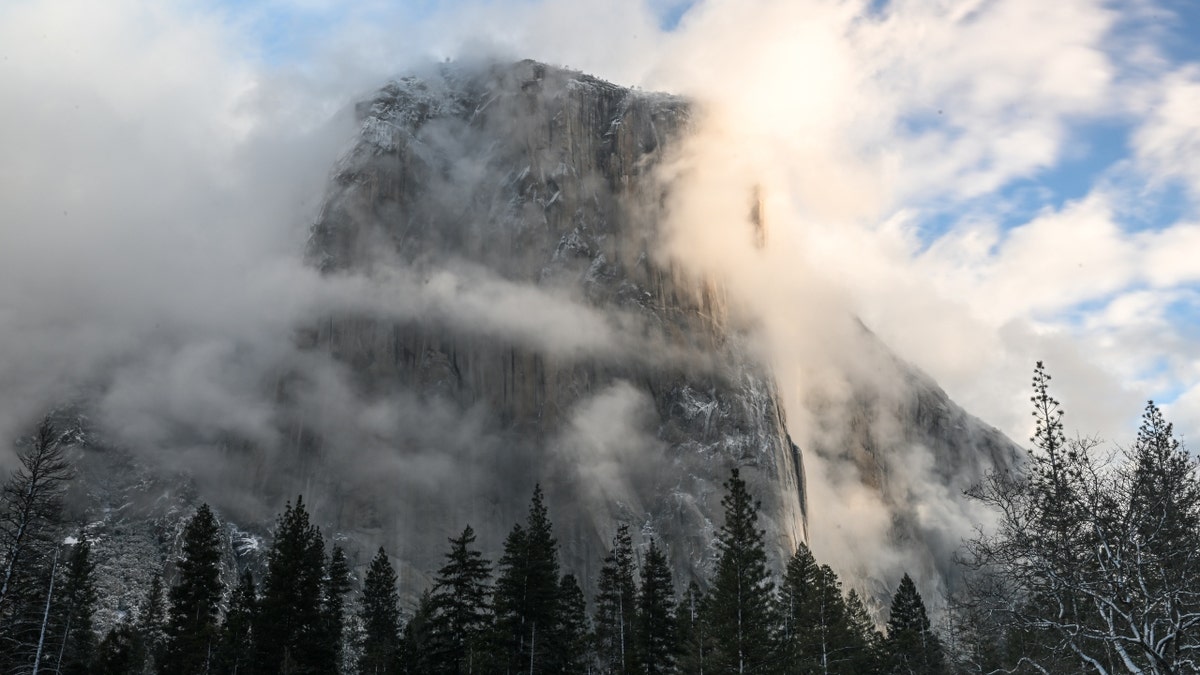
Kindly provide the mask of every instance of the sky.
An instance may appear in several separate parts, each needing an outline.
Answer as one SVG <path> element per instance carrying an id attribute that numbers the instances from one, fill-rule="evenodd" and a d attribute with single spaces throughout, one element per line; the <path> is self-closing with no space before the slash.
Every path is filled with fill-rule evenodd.
<path id="1" fill-rule="evenodd" d="M 244 314 L 264 315 L 273 328 L 287 323 L 296 300 L 280 288 L 301 288 L 286 260 L 303 246 L 330 165 L 352 137 L 347 106 L 384 80 L 431 60 L 533 57 L 633 86 L 683 93 L 708 107 L 759 169 L 772 172 L 779 238 L 895 351 L 930 374 L 963 406 L 1018 439 L 1028 436 L 1028 383 L 1034 361 L 1046 360 L 1073 430 L 1121 441 L 1129 437 L 1145 399 L 1159 401 L 1187 440 L 1200 432 L 1200 38 L 1200 9 L 1187 0 L 1062 0 L 820 0 L 332 2 L 326 0 L 2 1 L 0 11 L 0 127 L 7 138 L 0 162 L 0 199 L 10 213 L 0 228 L 0 331 L 18 350 L 0 369 L 6 388 L 23 393 L 0 416 L 10 424 L 76 371 L 117 361 L 132 334 L 194 330 L 223 333 L 263 329 Z M 157 283 L 166 276 L 193 280 L 178 288 Z"/>
<path id="2" fill-rule="evenodd" d="M 227 97 L 208 117 L 229 148 L 259 141 L 253 129 L 316 129 L 365 90 L 423 60 L 463 59 L 484 53 L 529 56 L 642 88 L 680 91 L 727 109 L 792 151 L 793 159 L 772 159 L 792 176 L 784 189 L 816 202 L 803 162 L 842 166 L 844 185 L 829 190 L 870 208 L 845 210 L 837 204 L 804 204 L 809 242 L 866 323 L 900 354 L 926 370 L 962 404 L 1015 437 L 1022 437 L 1027 380 L 1035 360 L 1045 359 L 1082 434 L 1126 438 L 1147 398 L 1165 405 L 1185 437 L 1200 432 L 1200 132 L 1200 7 L 1186 0 L 1068 0 L 1047 7 L 1034 0 L 858 1 L 428 1 L 188 0 L 164 4 L 119 0 L 89 6 L 16 0 L 4 5 L 39 26 L 8 47 L 37 37 L 64 68 L 86 46 L 103 56 L 78 67 L 97 70 L 91 84 L 123 80 L 108 96 L 131 107 L 163 87 Z M 5 74 L 50 74 L 51 65 L 19 61 L 5 54 Z M 199 76 L 190 83 L 172 82 L 194 68 Z"/>
<path id="3" fill-rule="evenodd" d="M 927 373 L 961 406 L 1021 443 L 1031 435 L 1030 378 L 1036 361 L 1046 362 L 1070 432 L 1128 445 L 1146 399 L 1158 401 L 1193 451 L 1200 447 L 1200 36 L 1200 10 L 1190 0 L 471 0 L 428 2 L 300 0 L 0 0 L 0 436 L 11 438 L 60 401 L 89 395 L 118 438 L 224 490 L 224 508 L 271 513 L 252 476 L 289 446 L 269 395 L 283 373 L 305 372 L 312 386 L 298 404 L 307 421 L 368 468 L 336 479 L 390 493 L 405 480 L 445 481 L 478 463 L 486 424 L 411 400 L 361 400 L 342 364 L 296 346 L 296 328 L 349 309 L 394 319 L 443 321 L 561 355 L 644 352 L 592 306 L 557 290 L 452 268 L 426 281 L 397 270 L 384 278 L 323 278 L 301 256 L 335 164 L 356 139 L 353 106 L 389 79 L 445 61 L 534 58 L 649 91 L 675 92 L 696 102 L 696 128 L 664 166 L 690 178 L 674 183 L 667 255 L 721 281 L 760 323 L 794 438 L 806 446 L 805 396 L 834 391 L 847 376 L 904 393 L 857 338 L 855 316 L 897 354 Z M 859 548 L 889 532 L 891 514 L 846 465 L 808 455 L 814 549 L 831 562 L 870 560 L 886 578 L 913 561 Z M 957 491 L 936 481 L 930 453 L 908 447 L 891 460 L 894 477 L 941 532 L 967 533 L 975 523 Z M 580 415 L 620 416 L 644 404 L 619 387 L 580 404 Z M 761 194 L 767 247 L 756 252 L 743 234 L 750 189 Z M 213 458 L 230 436 L 263 448 L 254 470 Z M 609 472 L 612 457 L 580 457 L 580 467 Z"/>

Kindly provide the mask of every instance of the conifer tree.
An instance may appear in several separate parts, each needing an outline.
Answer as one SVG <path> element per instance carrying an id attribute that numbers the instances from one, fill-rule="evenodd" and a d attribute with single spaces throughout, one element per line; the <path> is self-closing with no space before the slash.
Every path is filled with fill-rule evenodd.
<path id="1" fill-rule="evenodd" d="M 879 671 L 879 652 L 883 640 L 863 601 L 855 590 L 851 589 L 847 595 L 846 602 L 847 621 L 852 637 L 847 655 L 848 672 L 865 675 L 870 675 Z"/>
<path id="2" fill-rule="evenodd" d="M 718 533 L 717 544 L 720 551 L 714 580 L 706 601 L 707 621 L 714 647 L 710 661 L 714 672 L 744 673 L 767 673 L 775 671 L 775 628 L 777 624 L 771 574 L 768 569 L 764 544 L 764 532 L 757 527 L 760 504 L 752 499 L 735 467 L 726 485 L 727 493 L 722 502 L 725 512 L 725 521 Z"/>
<path id="3" fill-rule="evenodd" d="M 384 549 L 380 548 L 368 567 L 362 592 L 359 613 L 363 629 L 363 638 L 359 668 L 362 675 L 393 675 L 400 672 L 400 613 L 396 574 Z"/>
<path id="4" fill-rule="evenodd" d="M 812 642 L 815 637 L 812 628 L 816 623 L 816 607 L 815 588 L 819 569 L 810 549 L 801 542 L 787 563 L 780 591 L 781 629 L 780 638 L 783 652 L 786 656 L 787 672 L 805 672 L 819 660 L 812 655 L 820 650 L 814 649 Z"/>
<path id="5" fill-rule="evenodd" d="M 318 528 L 311 521 L 300 496 L 293 507 L 289 502 L 277 523 L 274 541 L 269 553 L 256 620 L 253 627 L 257 674 L 272 675 L 278 673 L 318 673 L 325 660 L 321 653 L 326 644 L 323 639 L 322 592 L 324 572 L 324 543 Z"/>
<path id="6" fill-rule="evenodd" d="M 807 546 L 801 543 L 787 565 L 781 592 L 781 608 L 783 615 L 782 653 L 786 656 L 785 671 L 789 673 L 856 673 L 851 664 L 857 641 L 836 575 L 829 566 L 818 566 Z"/>
<path id="7" fill-rule="evenodd" d="M 475 540 L 474 530 L 468 525 L 459 537 L 449 539 L 451 547 L 444 564 L 437 574 L 431 596 L 431 643 L 427 650 L 434 669 L 440 673 L 471 673 L 479 671 L 481 663 L 486 657 L 486 638 L 491 625 L 490 596 L 490 564 L 479 551 L 471 547 Z"/>
<path id="8" fill-rule="evenodd" d="M 73 474 L 65 454 L 65 438 L 47 418 L 40 425 L 32 440 L 19 451 L 17 468 L 0 489 L 0 673 L 25 668 L 35 661 L 41 635 L 42 617 L 52 559 L 58 552 L 57 528 L 60 524 L 63 492 Z"/>
<path id="9" fill-rule="evenodd" d="M 1154 587 L 1146 589 L 1149 594 L 1163 598 L 1164 604 L 1172 607 L 1167 612 L 1200 613 L 1200 597 L 1187 591 L 1200 588 L 1200 471 L 1197 460 L 1189 455 L 1174 435 L 1173 425 L 1164 419 L 1158 407 L 1151 400 L 1146 407 L 1136 440 L 1130 452 L 1132 469 L 1128 478 L 1128 512 L 1133 534 L 1141 555 L 1136 557 L 1143 569 L 1130 571 L 1130 576 Z M 1181 602 L 1186 595 L 1192 595 L 1192 602 Z"/>
<path id="10" fill-rule="evenodd" d="M 515 526 L 505 542 L 503 555 L 499 562 L 499 572 L 494 596 L 498 644 L 503 662 L 511 672 L 539 672 L 544 665 L 561 657 L 562 645 L 556 645 L 551 638 L 558 619 L 560 581 L 557 546 L 540 486 L 535 486 L 525 527 Z"/>
<path id="11" fill-rule="evenodd" d="M 249 672 L 254 657 L 252 628 L 258 603 L 257 591 L 253 576 L 249 570 L 245 570 L 239 578 L 239 582 L 232 595 L 220 630 L 219 672 L 229 675 L 244 675 Z"/>
<path id="12" fill-rule="evenodd" d="M 697 583 L 691 581 L 677 606 L 676 615 L 677 668 L 678 672 L 687 674 L 712 672 L 711 666 L 708 662 L 713 648 L 711 635 L 705 621 L 705 598 Z"/>
<path id="13" fill-rule="evenodd" d="M 659 675 L 671 672 L 674 666 L 676 650 L 674 612 L 674 589 L 670 567 L 666 556 L 651 538 L 646 554 L 638 600 L 636 641 L 639 666 L 638 671 L 647 675 Z"/>
<path id="14" fill-rule="evenodd" d="M 95 563 L 91 556 L 91 545 L 85 534 L 81 534 L 73 549 L 66 571 L 66 576 L 59 599 L 55 631 L 59 640 L 56 672 L 66 675 L 86 675 L 92 671 L 96 647 L 96 641 L 93 629 L 93 616 L 98 596 L 94 581 Z"/>
<path id="15" fill-rule="evenodd" d="M 184 528 L 182 557 L 178 563 L 178 580 L 169 593 L 170 604 L 166 626 L 166 643 L 160 672 L 180 675 L 209 672 L 212 668 L 212 659 L 218 635 L 219 604 L 224 590 L 220 577 L 220 539 L 217 521 L 207 504 L 203 504 Z"/>
<path id="16" fill-rule="evenodd" d="M 889 675 L 942 675 L 947 672 L 940 640 L 933 632 L 921 597 L 909 575 L 905 573 L 892 600 L 885 645 Z"/>
<path id="17" fill-rule="evenodd" d="M 637 612 L 635 570 L 631 537 L 627 524 L 620 524 L 614 537 L 610 551 L 605 557 L 599 573 L 597 584 L 595 619 L 596 651 L 600 662 L 601 672 L 613 675 L 627 675 L 635 671 L 636 666 L 634 630 Z"/>
<path id="18" fill-rule="evenodd" d="M 136 627 L 123 620 L 112 628 L 98 646 L 94 667 L 94 675 L 128 675 L 142 672 L 144 657 L 139 654 L 139 640 Z"/>
<path id="19" fill-rule="evenodd" d="M 156 673 L 159 669 L 166 643 L 166 607 L 161 574 L 155 573 L 152 577 L 148 591 L 139 609 L 135 624 L 131 626 L 134 637 L 134 659 L 138 667 L 134 672 L 143 673 Z M 119 634 L 116 638 L 121 639 Z"/>
<path id="20" fill-rule="evenodd" d="M 413 616 L 404 624 L 398 645 L 396 662 L 399 663 L 397 672 L 403 675 L 430 675 L 443 672 L 438 669 L 431 659 L 430 646 L 434 643 L 432 622 L 433 616 L 431 593 L 426 589 L 419 599 Z"/>
<path id="21" fill-rule="evenodd" d="M 560 608 L 559 613 L 559 623 L 555 634 L 557 643 L 561 645 L 561 653 L 566 656 L 561 663 L 561 673 L 585 673 L 592 672 L 594 655 L 591 643 L 592 635 L 587 614 L 586 601 L 583 593 L 574 575 L 566 574 L 561 577 L 559 587 Z"/>
<path id="22" fill-rule="evenodd" d="M 335 546 L 332 552 L 323 587 L 322 615 L 324 627 L 322 653 L 322 672 L 335 673 L 340 672 L 343 655 L 343 646 L 346 619 L 345 598 L 351 589 L 352 577 L 345 554 L 341 547 Z"/>

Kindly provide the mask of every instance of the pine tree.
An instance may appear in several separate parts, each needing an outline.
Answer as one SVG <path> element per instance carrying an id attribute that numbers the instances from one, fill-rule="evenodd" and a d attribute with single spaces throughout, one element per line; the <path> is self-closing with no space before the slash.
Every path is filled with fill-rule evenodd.
<path id="1" fill-rule="evenodd" d="M 444 564 L 437 574 L 431 596 L 431 626 L 432 642 L 427 651 L 437 673 L 477 673 L 481 663 L 486 657 L 486 638 L 491 625 L 490 596 L 490 564 L 479 551 L 470 547 L 476 541 L 473 529 L 468 525 L 459 537 L 449 539 L 451 547 Z"/>
<path id="2" fill-rule="evenodd" d="M 1158 407 L 1151 400 L 1146 407 L 1138 434 L 1131 452 L 1132 473 L 1129 478 L 1129 502 L 1130 520 L 1145 554 L 1151 556 L 1167 578 L 1162 579 L 1164 583 L 1200 582 L 1200 566 L 1193 556 L 1200 547 L 1200 480 L 1197 463 L 1174 436 L 1173 425 L 1166 421 Z"/>
<path id="3" fill-rule="evenodd" d="M 638 671 L 647 675 L 658 675 L 671 672 L 674 666 L 676 650 L 674 612 L 674 589 L 670 567 L 666 556 L 651 538 L 646 554 L 638 600 L 636 643 L 639 666 Z"/>
<path id="4" fill-rule="evenodd" d="M 604 557 L 597 584 L 595 620 L 596 647 L 602 673 L 614 675 L 628 675 L 636 669 L 634 630 L 636 619 L 636 582 L 634 576 L 635 568 L 631 538 L 627 524 L 620 524 L 613 539 L 611 551 Z"/>
<path id="5" fill-rule="evenodd" d="M 380 548 L 368 567 L 364 583 L 359 613 L 364 632 L 359 668 L 362 675 L 392 675 L 399 672 L 400 624 L 399 598 L 396 586 L 397 579 L 396 574 L 384 549 Z"/>
<path id="6" fill-rule="evenodd" d="M 677 668 L 678 672 L 686 674 L 696 674 L 713 672 L 709 661 L 713 648 L 713 641 L 705 620 L 706 612 L 704 595 L 696 582 L 692 580 L 677 606 L 676 614 Z"/>
<path id="7" fill-rule="evenodd" d="M 167 639 L 160 672 L 167 674 L 205 673 L 211 671 L 213 653 L 217 642 L 219 606 L 224 590 L 220 577 L 220 539 L 217 521 L 208 505 L 203 503 L 184 529 L 182 558 L 178 562 L 178 580 L 169 593 L 170 604 L 166 628 Z"/>
<path id="8" fill-rule="evenodd" d="M 433 614 L 431 593 L 427 590 L 420 596 L 414 615 L 404 625 L 398 645 L 395 662 L 399 664 L 397 672 L 403 675 L 429 675 L 440 672 L 431 661 L 429 646 L 433 643 L 432 624 Z"/>
<path id="9" fill-rule="evenodd" d="M 138 636 L 134 626 L 125 621 L 121 621 L 111 629 L 98 646 L 94 670 L 95 675 L 128 675 L 142 672 L 144 658 L 139 655 Z"/>
<path id="10" fill-rule="evenodd" d="M 149 588 L 140 608 L 136 621 L 132 627 L 134 635 L 134 659 L 138 667 L 134 672 L 145 673 L 154 673 L 158 672 L 166 644 L 166 609 L 161 574 L 156 573 L 152 576 Z"/>
<path id="11" fill-rule="evenodd" d="M 720 552 L 714 580 L 706 602 L 707 621 L 714 644 L 711 660 L 713 672 L 746 673 L 769 673 L 775 670 L 775 627 L 777 623 L 771 575 L 767 566 L 763 531 L 758 528 L 759 503 L 752 500 L 735 467 L 726 485 L 727 493 L 722 502 L 725 512 L 725 521 L 718 534 L 717 542 Z"/>
<path id="12" fill-rule="evenodd" d="M 42 422 L 33 438 L 18 454 L 19 465 L 0 490 L 0 646 L 0 672 L 27 668 L 35 661 L 41 635 L 42 618 L 52 559 L 58 552 L 57 528 L 60 524 L 63 492 L 73 474 L 65 454 L 65 437 L 56 431 L 49 419 Z"/>
<path id="13" fill-rule="evenodd" d="M 896 675 L 941 675 L 947 672 L 940 640 L 933 632 L 922 599 L 910 577 L 905 573 L 892 600 L 885 647 L 888 663 L 888 673 Z"/>
<path id="14" fill-rule="evenodd" d="M 848 672 L 863 675 L 870 675 L 879 671 L 879 655 L 882 639 L 862 599 L 855 590 L 851 588 L 846 599 L 847 622 L 850 628 L 852 638 L 847 655 Z"/>
<path id="15" fill-rule="evenodd" d="M 561 645 L 555 645 L 551 637 L 558 618 L 560 581 L 557 546 L 540 486 L 535 486 L 525 527 L 515 526 L 505 542 L 503 555 L 499 562 L 499 571 L 495 593 L 495 605 L 498 646 L 502 653 L 500 657 L 511 672 L 541 671 L 541 666 L 565 657 Z"/>
<path id="16" fill-rule="evenodd" d="M 238 585 L 231 596 L 229 606 L 221 626 L 218 665 L 218 672 L 230 675 L 244 675 L 250 671 L 254 656 L 252 627 L 254 623 L 258 604 L 257 591 L 252 573 L 246 569 L 240 576 Z"/>
<path id="17" fill-rule="evenodd" d="M 95 563 L 91 556 L 91 547 L 86 535 L 81 534 L 73 549 L 66 571 L 66 575 L 59 598 L 55 630 L 59 644 L 56 672 L 66 675 L 85 675 L 92 672 L 96 651 L 96 641 L 93 629 L 93 616 L 98 597 L 94 581 Z"/>
<path id="18" fill-rule="evenodd" d="M 559 623 L 555 632 L 557 643 L 561 645 L 561 651 L 565 656 L 561 663 L 561 673 L 585 673 L 592 672 L 594 653 L 591 645 L 592 634 L 588 619 L 586 603 L 583 593 L 574 575 L 566 574 L 561 577 L 559 587 Z"/>
<path id="19" fill-rule="evenodd" d="M 318 528 L 311 521 L 300 496 L 294 506 L 289 503 L 277 523 L 274 542 L 268 554 L 267 570 L 263 581 L 258 613 L 253 628 L 257 672 L 261 675 L 274 675 L 278 673 L 319 673 L 323 662 L 322 650 L 326 643 L 321 639 L 324 627 L 321 612 L 324 569 L 324 543 Z"/>
<path id="20" fill-rule="evenodd" d="M 351 574 L 344 551 L 339 547 L 335 546 L 331 554 L 329 567 L 324 582 L 322 611 L 324 627 L 322 654 L 322 672 L 338 673 L 343 659 L 343 644 L 345 629 L 345 599 L 351 588 Z"/>
<path id="21" fill-rule="evenodd" d="M 781 646 L 786 658 L 786 673 L 806 673 L 815 670 L 820 661 L 819 657 L 820 651 L 816 642 L 817 634 L 813 629 L 817 622 L 817 612 L 816 588 L 819 569 L 815 559 L 807 545 L 800 543 L 785 567 L 785 572 L 780 591 L 780 607 L 782 615 Z"/>
<path id="22" fill-rule="evenodd" d="M 1084 520 L 1081 516 L 1080 482 L 1084 473 L 1080 448 L 1066 440 L 1062 420 L 1064 413 L 1059 403 L 1049 392 L 1050 376 L 1040 360 L 1036 365 L 1032 384 L 1035 393 L 1030 400 L 1034 405 L 1035 433 L 1031 440 L 1035 447 L 1030 451 L 1029 479 L 1036 507 L 1033 535 L 1042 540 L 1043 548 L 1059 558 L 1058 562 L 1064 569 L 1075 565 L 1082 539 L 1079 535 Z"/>
<path id="23" fill-rule="evenodd" d="M 818 566 L 808 547 L 801 542 L 787 566 L 781 592 L 781 608 L 783 615 L 782 653 L 787 656 L 785 670 L 789 673 L 856 673 L 851 664 L 857 641 L 840 588 L 840 584 L 833 570 L 827 566 Z"/>

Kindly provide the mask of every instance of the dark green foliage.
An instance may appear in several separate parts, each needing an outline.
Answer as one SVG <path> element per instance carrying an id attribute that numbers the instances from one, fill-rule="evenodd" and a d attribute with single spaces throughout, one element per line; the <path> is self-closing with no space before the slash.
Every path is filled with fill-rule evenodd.
<path id="1" fill-rule="evenodd" d="M 53 632 L 57 639 L 58 650 L 56 671 L 65 675 L 85 675 L 91 672 L 96 654 L 96 639 L 93 628 L 93 615 L 98 597 L 94 581 L 95 564 L 91 555 L 91 545 L 85 535 L 81 535 L 71 553 L 61 591 L 57 594 L 55 618 Z"/>
<path id="2" fill-rule="evenodd" d="M 634 631 L 637 611 L 635 569 L 631 539 L 627 525 L 621 523 L 613 539 L 611 551 L 605 556 L 598 576 L 594 626 L 597 654 L 600 666 L 600 672 L 615 675 L 627 675 L 635 671 L 636 667 Z"/>
<path id="3" fill-rule="evenodd" d="M 753 500 L 735 468 L 726 484 L 727 493 L 722 502 L 725 512 L 725 521 L 717 536 L 717 542 L 720 552 L 714 580 L 706 601 L 706 616 L 714 646 L 710 661 L 714 672 L 767 673 L 776 671 L 775 634 L 777 623 L 772 580 L 767 564 L 764 542 L 764 532 L 758 528 L 759 503 Z"/>
<path id="4" fill-rule="evenodd" d="M 203 504 L 184 529 L 182 557 L 178 563 L 178 580 L 169 593 L 170 604 L 166 627 L 167 639 L 160 672 L 173 674 L 202 673 L 210 671 L 218 634 L 218 620 L 219 606 L 224 590 L 220 577 L 220 539 L 217 521 L 209 507 Z"/>
<path id="5" fill-rule="evenodd" d="M 139 667 L 136 672 L 152 673 L 158 671 L 158 666 L 161 662 L 166 643 L 166 608 L 161 575 L 156 572 L 152 577 L 147 594 L 143 601 L 133 628 L 135 639 L 135 660 Z"/>
<path id="6" fill-rule="evenodd" d="M 430 646 L 434 643 L 432 620 L 432 595 L 426 590 L 421 596 L 413 616 L 405 624 L 402 630 L 395 662 L 399 664 L 396 672 L 406 675 L 428 675 L 445 672 L 439 669 L 431 658 Z"/>
<path id="7" fill-rule="evenodd" d="M 669 563 L 666 556 L 651 538 L 647 551 L 642 576 L 642 583 L 639 591 L 636 627 L 636 649 L 639 665 L 638 671 L 647 675 L 665 674 L 672 671 L 675 659 L 674 587 Z"/>
<path id="8" fill-rule="evenodd" d="M 846 610 L 847 622 L 850 632 L 850 640 L 846 654 L 848 668 L 847 672 L 866 675 L 879 671 L 880 650 L 883 641 L 863 601 L 855 590 L 851 588 L 846 599 Z"/>
<path id="9" fill-rule="evenodd" d="M 274 542 L 268 554 L 267 570 L 263 581 L 258 613 L 253 627 L 257 672 L 263 675 L 279 673 L 320 673 L 322 665 L 328 662 L 321 651 L 328 645 L 322 638 L 324 626 L 322 611 L 324 544 L 318 528 L 311 523 L 301 497 L 294 505 L 288 504 L 277 523 Z"/>
<path id="10" fill-rule="evenodd" d="M 676 608 L 676 618 L 677 666 L 678 672 L 686 674 L 712 672 L 709 662 L 713 648 L 713 641 L 705 619 L 705 597 L 694 580 L 688 586 Z"/>
<path id="11" fill-rule="evenodd" d="M 487 639 L 491 624 L 490 595 L 490 564 L 479 551 L 471 547 L 475 540 L 475 534 L 469 524 L 459 537 L 450 539 L 451 548 L 446 557 L 446 562 L 438 572 L 431 596 L 431 639 L 426 651 L 435 671 L 439 673 L 477 673 L 481 664 L 488 656 Z"/>
<path id="12" fill-rule="evenodd" d="M 498 659 L 511 671 L 536 671 L 565 656 L 552 638 L 559 608 L 559 570 L 557 547 L 540 485 L 534 491 L 525 528 L 516 525 L 505 541 L 503 555 L 498 564 L 498 575 L 494 597 Z"/>
<path id="13" fill-rule="evenodd" d="M 323 632 L 321 638 L 323 644 L 320 651 L 322 672 L 333 674 L 339 672 L 343 658 L 343 640 L 345 631 L 346 615 L 345 607 L 346 597 L 351 589 L 352 577 L 344 552 L 340 547 L 335 546 L 331 555 L 328 571 L 324 580 L 322 610 Z"/>
<path id="14" fill-rule="evenodd" d="M 97 675 L 128 675 L 141 672 L 144 659 L 139 652 L 139 638 L 136 628 L 126 622 L 122 621 L 112 628 L 98 646 L 93 672 Z"/>
<path id="15" fill-rule="evenodd" d="M 246 674 L 250 669 L 254 658 L 253 641 L 253 625 L 258 604 L 257 591 L 252 573 L 248 569 L 241 574 L 238 584 L 233 593 L 220 630 L 220 641 L 217 662 L 217 671 L 231 675 Z"/>
<path id="16" fill-rule="evenodd" d="M 555 639 L 565 657 L 561 663 L 561 673 L 588 673 L 593 663 L 592 636 L 587 614 L 586 600 L 574 575 L 566 574 L 560 579 L 559 592 L 560 603 L 558 624 Z"/>
<path id="17" fill-rule="evenodd" d="M 785 656 L 785 673 L 851 673 L 851 653 L 854 646 L 854 632 L 851 628 L 847 608 L 835 573 L 827 566 L 818 566 L 808 547 L 801 543 L 788 563 L 781 591 L 781 608 L 783 616 L 782 652 Z"/>
<path id="18" fill-rule="evenodd" d="M 940 640 L 933 632 L 922 599 L 910 577 L 905 573 L 892 600 L 885 644 L 888 673 L 898 675 L 940 675 L 947 672 Z"/>
<path id="19" fill-rule="evenodd" d="M 363 630 L 363 638 L 359 668 L 362 675 L 391 675 L 399 672 L 400 626 L 399 598 L 396 586 L 397 579 L 396 574 L 384 549 L 380 548 L 370 564 L 366 573 L 359 612 Z M 424 643 L 423 636 L 414 636 L 414 640 L 420 639 Z"/>

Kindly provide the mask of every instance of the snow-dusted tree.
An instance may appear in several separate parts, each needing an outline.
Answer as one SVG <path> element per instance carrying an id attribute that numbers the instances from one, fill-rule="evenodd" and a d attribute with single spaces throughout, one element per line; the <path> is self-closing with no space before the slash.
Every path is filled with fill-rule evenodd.
<path id="1" fill-rule="evenodd" d="M 36 568 L 42 563 L 46 553 L 54 549 L 51 531 L 61 515 L 63 490 L 73 473 L 65 455 L 64 438 L 47 418 L 41 423 L 31 443 L 19 453 L 18 460 L 20 465 L 0 490 L 0 632 L 13 614 L 14 598 L 21 593 L 23 584 L 32 583 L 36 586 Z"/>
<path id="2" fill-rule="evenodd" d="M 93 616 L 98 597 L 94 579 L 95 563 L 91 555 L 91 545 L 86 536 L 81 534 L 73 545 L 55 612 L 54 628 L 58 652 L 55 661 L 55 672 L 65 675 L 86 675 L 92 672 L 96 647 L 96 638 L 93 628 Z"/>
<path id="3" fill-rule="evenodd" d="M 19 465 L 0 490 L 0 672 L 27 671 L 35 661 L 40 648 L 45 649 L 43 632 L 46 596 L 57 565 L 51 563 L 59 553 L 60 522 L 63 492 L 73 473 L 65 456 L 65 437 L 57 431 L 49 420 L 44 420 L 31 440 L 18 453 Z"/>
<path id="4" fill-rule="evenodd" d="M 1200 663 L 1200 531 L 1200 492 L 1197 465 L 1181 448 L 1155 405 L 1149 404 L 1140 433 L 1125 462 L 1117 462 L 1112 453 L 1100 454 L 1096 440 L 1067 440 L 1062 431 L 1062 410 L 1048 392 L 1049 377 L 1040 362 L 1034 376 L 1036 433 L 1026 473 L 995 473 L 969 494 L 994 508 L 999 517 L 995 531 L 981 534 L 969 543 L 967 560 L 974 570 L 976 597 L 1004 621 L 1012 638 L 1030 642 L 1019 657 L 1021 664 L 1044 673 L 1082 667 L 1091 672 L 1166 675 L 1195 671 Z"/>

